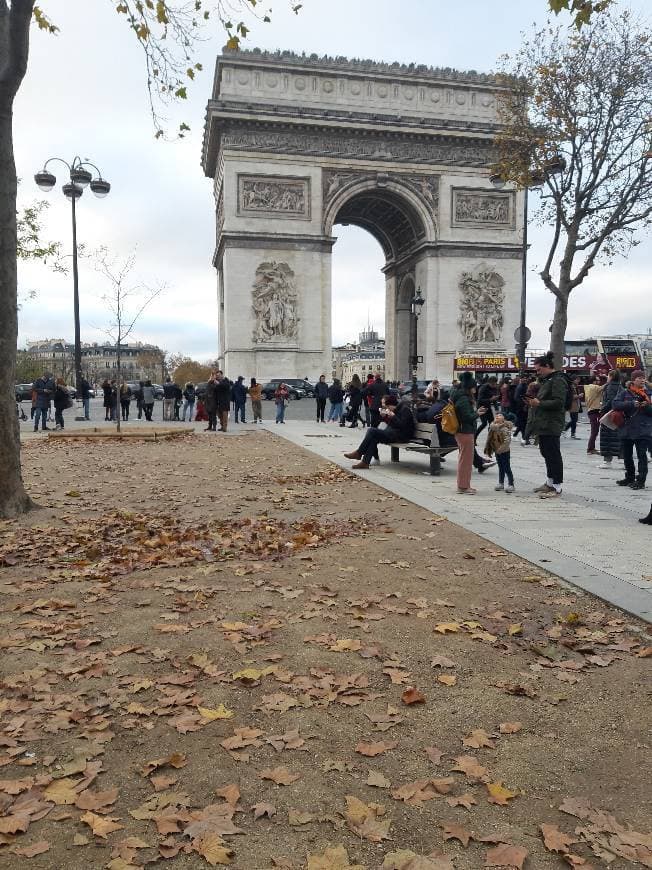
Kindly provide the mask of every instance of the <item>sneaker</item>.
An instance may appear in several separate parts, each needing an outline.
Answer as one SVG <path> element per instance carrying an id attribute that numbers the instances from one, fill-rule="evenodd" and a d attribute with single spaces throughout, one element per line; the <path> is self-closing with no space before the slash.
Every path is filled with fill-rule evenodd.
<path id="1" fill-rule="evenodd" d="M 504 485 L 499 483 L 499 484 L 494 487 L 494 490 L 497 491 L 503 491 L 504 489 Z"/>
<path id="2" fill-rule="evenodd" d="M 457 493 L 459 494 L 474 495 L 477 493 L 477 490 L 473 488 L 470 487 L 466 489 L 457 489 Z"/>
<path id="3" fill-rule="evenodd" d="M 371 463 L 375 465 L 380 465 L 381 463 L 380 459 L 376 457 L 372 457 Z"/>
<path id="4" fill-rule="evenodd" d="M 546 482 L 544 484 L 534 489 L 533 492 L 541 494 L 554 491 L 554 487 L 549 486 Z"/>
<path id="5" fill-rule="evenodd" d="M 637 480 L 631 483 L 630 484 L 630 488 L 636 490 L 644 489 L 645 487 L 645 482 L 640 480 Z"/>
<path id="6" fill-rule="evenodd" d="M 508 493 L 513 493 L 515 489 L 513 485 L 509 485 L 505 487 L 505 492 Z"/>
<path id="7" fill-rule="evenodd" d="M 631 486 L 634 482 L 634 480 L 627 477 L 617 481 L 617 485 L 622 486 Z"/>
<path id="8" fill-rule="evenodd" d="M 539 498 L 544 499 L 561 497 L 562 493 L 552 488 L 546 492 L 542 492 L 539 494 Z"/>
<path id="9" fill-rule="evenodd" d="M 614 467 L 613 463 L 611 462 L 603 462 L 601 465 L 597 466 L 600 469 L 613 469 Z"/>
<path id="10" fill-rule="evenodd" d="M 571 439 L 576 440 L 583 440 L 578 436 L 574 435 L 570 435 Z"/>
<path id="11" fill-rule="evenodd" d="M 526 447 L 527 447 L 531 446 L 529 441 L 524 439 L 521 439 L 521 446 Z"/>

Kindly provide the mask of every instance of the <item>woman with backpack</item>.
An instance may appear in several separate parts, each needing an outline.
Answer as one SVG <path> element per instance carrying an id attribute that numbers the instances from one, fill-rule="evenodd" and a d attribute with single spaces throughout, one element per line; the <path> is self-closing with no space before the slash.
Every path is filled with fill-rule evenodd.
<path id="1" fill-rule="evenodd" d="M 122 421 L 128 421 L 129 419 L 130 402 L 132 397 L 131 389 L 125 381 L 123 380 L 120 385 L 119 390 L 119 394 L 121 410 L 121 415 Z"/>
<path id="2" fill-rule="evenodd" d="M 621 434 L 618 428 L 611 428 L 601 423 L 599 430 L 599 439 L 600 453 L 603 459 L 602 465 L 597 467 L 604 469 L 613 469 L 613 458 L 621 455 Z M 602 395 L 602 402 L 600 410 L 600 418 L 604 417 L 612 408 L 612 404 L 620 389 L 622 376 L 618 368 L 608 372 L 608 379 Z"/>

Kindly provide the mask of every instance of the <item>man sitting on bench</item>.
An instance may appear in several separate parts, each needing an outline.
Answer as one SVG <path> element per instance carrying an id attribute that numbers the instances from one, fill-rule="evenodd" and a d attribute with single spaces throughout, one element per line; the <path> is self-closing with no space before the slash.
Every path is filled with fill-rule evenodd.
<path id="1" fill-rule="evenodd" d="M 384 429 L 373 427 L 368 428 L 363 440 L 356 451 L 344 454 L 346 458 L 358 460 L 351 468 L 357 469 L 368 469 L 379 443 L 388 444 L 399 442 L 408 442 L 414 437 L 414 419 L 410 405 L 406 402 L 399 403 L 395 396 L 390 395 L 383 398 L 380 411 L 381 419 L 388 425 Z"/>

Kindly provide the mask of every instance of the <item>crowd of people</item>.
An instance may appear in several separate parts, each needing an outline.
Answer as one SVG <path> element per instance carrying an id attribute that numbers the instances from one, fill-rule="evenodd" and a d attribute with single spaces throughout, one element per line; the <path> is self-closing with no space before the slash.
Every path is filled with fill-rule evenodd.
<path id="1" fill-rule="evenodd" d="M 607 377 L 595 374 L 587 384 L 555 368 L 553 353 L 549 352 L 535 360 L 535 375 L 522 374 L 515 380 L 490 376 L 479 383 L 471 372 L 462 372 L 450 391 L 441 388 L 437 381 L 431 381 L 415 408 L 411 399 L 400 401 L 378 375 L 361 390 L 361 399 L 374 414 L 361 445 L 344 456 L 356 461 L 352 468 L 367 470 L 378 457 L 377 445 L 403 443 L 413 440 L 416 422 L 428 422 L 437 425 L 440 449 L 455 447 L 459 450 L 457 469 L 457 492 L 461 495 L 475 495 L 477 491 L 471 485 L 473 467 L 482 474 L 494 461 L 498 468 L 498 479 L 495 489 L 510 494 L 516 489 L 510 458 L 511 446 L 518 438 L 524 448 L 536 443 L 545 465 L 546 480 L 533 491 L 542 499 L 556 499 L 562 496 L 564 470 L 560 439 L 569 433 L 571 439 L 578 440 L 577 422 L 584 405 L 590 422 L 587 455 L 601 454 L 603 469 L 613 468 L 613 458 L 621 458 L 626 473 L 615 483 L 637 490 L 645 488 L 648 468 L 648 454 L 652 454 L 652 372 L 647 380 L 644 371 L 636 370 L 626 376 L 617 370 L 610 371 Z M 487 433 L 484 455 L 477 451 L 478 436 L 486 429 Z M 332 407 L 338 404 L 339 392 L 327 393 Z M 323 406 L 317 398 L 317 420 L 323 420 Z M 650 513 L 639 521 L 652 526 L 652 505 Z M 357 402 L 357 385 L 352 389 Z"/>

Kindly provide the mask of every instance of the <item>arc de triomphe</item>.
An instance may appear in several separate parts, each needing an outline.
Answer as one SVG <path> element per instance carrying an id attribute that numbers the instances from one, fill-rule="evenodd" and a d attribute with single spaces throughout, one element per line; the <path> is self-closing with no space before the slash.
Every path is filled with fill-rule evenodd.
<path id="1" fill-rule="evenodd" d="M 420 319 L 417 352 L 423 359 L 419 375 L 450 379 L 456 353 L 500 354 L 513 349 L 512 335 L 519 320 L 522 197 L 517 191 L 495 191 L 489 180 L 492 140 L 497 128 L 496 81 L 485 74 L 251 50 L 225 53 L 217 59 L 212 98 L 208 104 L 202 158 L 204 173 L 213 180 L 216 209 L 216 247 L 213 261 L 218 273 L 220 359 L 228 376 L 314 377 L 331 371 L 331 258 L 335 224 L 353 224 L 368 230 L 380 243 L 385 255 L 386 300 L 385 319 L 387 377 L 397 380 L 409 376 L 410 300 L 419 286 L 425 301 Z"/>

